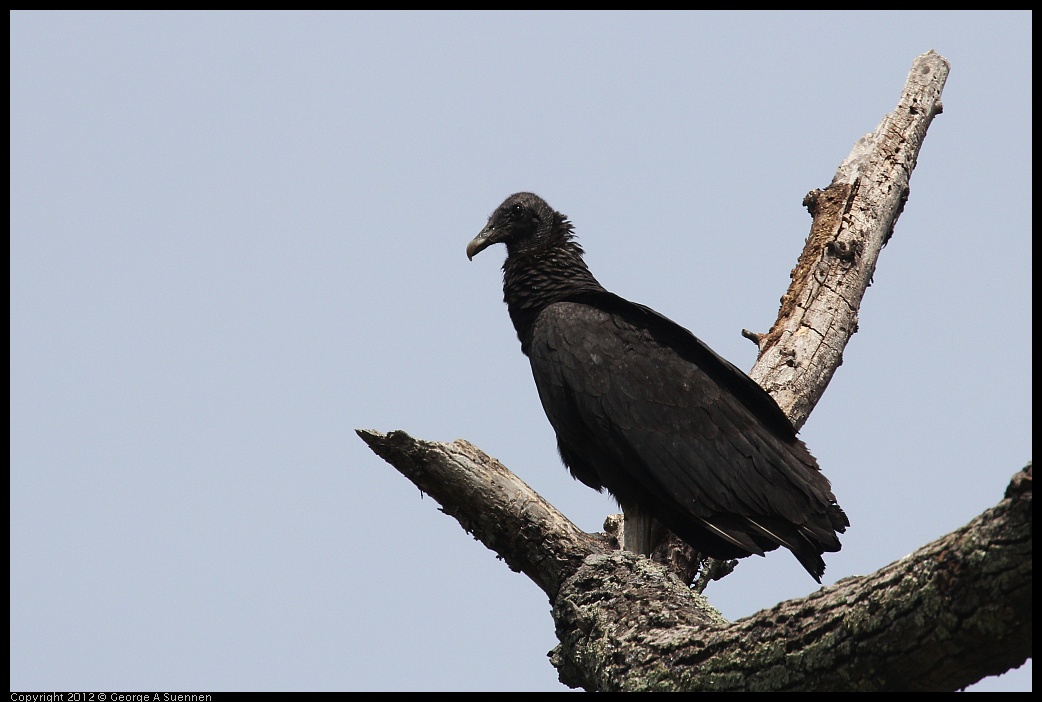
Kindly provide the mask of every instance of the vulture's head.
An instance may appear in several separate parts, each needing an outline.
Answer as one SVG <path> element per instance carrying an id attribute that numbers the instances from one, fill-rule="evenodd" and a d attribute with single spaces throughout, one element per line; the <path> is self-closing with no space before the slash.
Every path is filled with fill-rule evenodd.
<path id="1" fill-rule="evenodd" d="M 521 192 L 510 196 L 491 214 L 486 225 L 473 240 L 468 243 L 466 250 L 468 259 L 472 259 L 479 252 L 496 243 L 505 243 L 510 254 L 531 250 L 545 243 L 556 233 L 570 234 L 571 228 L 565 217 L 551 208 L 546 202 L 536 195 L 528 192 Z"/>

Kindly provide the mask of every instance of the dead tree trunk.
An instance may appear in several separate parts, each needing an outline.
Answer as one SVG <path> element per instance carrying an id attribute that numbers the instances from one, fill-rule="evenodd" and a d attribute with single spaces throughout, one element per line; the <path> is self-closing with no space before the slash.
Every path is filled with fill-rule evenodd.
<path id="1" fill-rule="evenodd" d="M 464 440 L 446 444 L 417 440 L 404 433 L 358 430 L 363 440 L 515 570 L 526 573 L 549 597 L 560 645 L 551 653 L 563 683 L 589 690 L 955 690 L 1020 665 L 1031 653 L 1031 466 L 1016 475 L 999 503 L 963 527 L 870 575 L 848 579 L 736 622 L 728 622 L 699 595 L 671 569 L 618 549 L 613 535 L 584 533 L 497 461 Z M 891 235 L 908 195 L 908 182 L 930 122 L 941 110 L 940 95 L 949 70 L 947 60 L 931 51 L 916 59 L 897 108 L 855 146 L 827 189 L 810 193 L 804 201 L 815 220 L 774 326 L 765 334 L 744 333 L 759 344 L 760 356 L 750 375 L 770 392 L 797 427 L 803 424 L 839 366 L 846 343 L 857 328 L 857 311 L 880 252 Z"/>

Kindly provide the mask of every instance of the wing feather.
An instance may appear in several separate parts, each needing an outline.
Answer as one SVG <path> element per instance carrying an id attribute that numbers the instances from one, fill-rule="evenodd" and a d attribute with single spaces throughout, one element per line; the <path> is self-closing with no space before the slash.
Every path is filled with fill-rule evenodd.
<path id="1" fill-rule="evenodd" d="M 699 354 L 676 344 L 686 338 L 674 329 L 658 330 L 648 320 L 661 325 L 662 316 L 648 317 L 639 306 L 629 315 L 581 302 L 563 302 L 548 306 L 536 319 L 529 357 L 542 404 L 557 433 L 562 457 L 577 478 L 598 489 L 606 488 L 619 500 L 653 501 L 661 520 L 685 539 L 710 533 L 712 543 L 756 554 L 783 544 L 799 556 L 809 542 L 837 543 L 828 513 L 836 503 L 827 481 L 788 423 L 780 424 L 772 414 L 767 422 L 753 413 L 764 401 L 752 391 L 753 401 L 743 403 L 732 390 L 746 384 L 727 375 L 741 372 L 709 351 L 719 363 L 696 363 Z M 694 343 L 702 343 L 678 326 Z"/>

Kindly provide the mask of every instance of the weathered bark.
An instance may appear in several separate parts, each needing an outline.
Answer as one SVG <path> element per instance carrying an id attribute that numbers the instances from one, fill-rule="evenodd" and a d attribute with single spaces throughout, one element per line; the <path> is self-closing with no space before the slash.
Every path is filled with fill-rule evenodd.
<path id="1" fill-rule="evenodd" d="M 416 440 L 404 432 L 357 431 L 368 445 L 437 501 L 472 534 L 516 570 L 526 573 L 549 597 L 560 644 L 551 655 L 564 684 L 594 690 L 955 690 L 1020 665 L 1031 655 L 1032 579 L 1031 466 L 1016 474 L 1001 502 L 964 526 L 872 574 L 851 578 L 731 624 L 667 568 L 631 553 L 615 550 L 609 536 L 582 532 L 505 467 L 464 440 L 442 443 Z"/>
<path id="2" fill-rule="evenodd" d="M 953 691 L 1022 664 L 1032 654 L 1032 576 L 1031 473 L 1028 467 L 1015 477 L 1007 498 L 966 525 L 870 575 L 846 579 L 800 599 L 788 601 L 731 624 L 723 623 L 703 599 L 650 562 L 625 552 L 588 558 L 576 575 L 566 582 L 553 605 L 560 646 L 552 653 L 564 683 L 600 691 L 668 690 L 679 691 Z"/>
<path id="3" fill-rule="evenodd" d="M 857 311 L 874 272 L 879 252 L 889 239 L 909 194 L 909 180 L 929 125 L 942 110 L 940 96 L 949 71 L 949 62 L 932 50 L 915 59 L 896 109 L 884 118 L 875 131 L 862 137 L 838 170 L 830 186 L 809 193 L 804 202 L 814 219 L 805 248 L 791 274 L 792 283 L 783 297 L 778 319 L 765 335 L 745 333 L 759 345 L 759 357 L 749 375 L 770 392 L 798 429 L 803 425 L 841 363 L 843 350 L 857 328 Z"/>
<path id="4" fill-rule="evenodd" d="M 442 511 L 456 519 L 464 529 L 501 557 L 513 571 L 525 572 L 553 600 L 562 583 L 589 555 L 607 553 L 618 547 L 605 535 L 591 535 L 581 530 L 501 463 L 462 438 L 450 444 L 418 440 L 399 430 L 386 434 L 368 430 L 355 430 L 370 448 L 442 505 Z"/>
<path id="5" fill-rule="evenodd" d="M 648 559 L 618 551 L 611 535 L 583 533 L 506 468 L 464 440 L 443 444 L 416 440 L 402 432 L 358 431 L 369 446 L 435 499 L 471 533 L 518 571 L 523 571 L 549 595 L 560 644 L 551 655 L 564 683 L 594 690 L 954 690 L 1021 664 L 1031 653 L 1031 466 L 1015 478 L 1002 502 L 967 525 L 871 575 L 852 578 L 730 624 L 670 570 Z M 857 327 L 857 311 L 881 249 L 891 235 L 908 194 L 908 179 L 930 120 L 941 111 L 939 96 L 948 72 L 948 62 L 932 51 L 916 59 L 898 108 L 856 146 L 825 191 L 815 191 L 805 200 L 815 220 L 774 327 L 765 335 L 746 334 L 758 342 L 762 354 L 750 374 L 773 395 L 797 427 L 802 425 L 842 361 L 842 351 Z"/>

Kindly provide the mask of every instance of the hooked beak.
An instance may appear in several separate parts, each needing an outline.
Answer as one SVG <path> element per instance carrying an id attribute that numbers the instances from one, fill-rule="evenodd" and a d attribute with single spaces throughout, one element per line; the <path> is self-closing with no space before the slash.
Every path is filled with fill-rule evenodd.
<path id="1" fill-rule="evenodd" d="M 496 230 L 489 226 L 485 226 L 476 237 L 467 244 L 466 251 L 468 260 L 472 260 L 474 256 L 484 249 L 498 241 L 495 237 Z"/>

